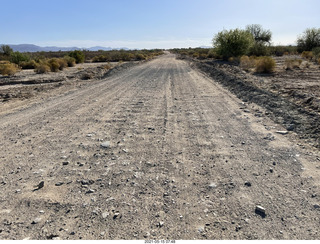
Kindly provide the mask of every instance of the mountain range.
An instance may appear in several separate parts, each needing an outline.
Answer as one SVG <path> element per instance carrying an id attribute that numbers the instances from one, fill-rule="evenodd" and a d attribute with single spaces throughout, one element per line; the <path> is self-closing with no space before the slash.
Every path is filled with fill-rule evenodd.
<path id="1" fill-rule="evenodd" d="M 47 52 L 52 51 L 65 51 L 84 50 L 95 51 L 102 50 L 106 51 L 113 50 L 118 50 L 122 49 L 125 50 L 129 50 L 129 49 L 125 47 L 121 48 L 116 48 L 97 46 L 88 48 L 70 47 L 63 47 L 51 46 L 43 47 L 32 44 L 17 44 L 15 45 L 11 44 L 7 44 L 14 50 L 12 51 L 27 52 L 39 52 L 43 51 Z M 1 43 L 0 47 L 2 45 Z"/>

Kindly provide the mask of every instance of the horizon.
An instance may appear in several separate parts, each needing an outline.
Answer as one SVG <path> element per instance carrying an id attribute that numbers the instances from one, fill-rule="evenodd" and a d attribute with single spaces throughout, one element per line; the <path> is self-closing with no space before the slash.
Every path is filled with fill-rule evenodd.
<path id="1" fill-rule="evenodd" d="M 223 30 L 239 28 L 243 29 L 249 24 L 260 24 L 263 28 L 272 31 L 272 45 L 296 45 L 296 39 L 305 29 L 314 27 L 319 28 L 320 18 L 317 12 L 320 6 L 320 2 L 315 0 L 306 0 L 302 6 L 299 0 L 286 0 L 280 1 L 276 0 L 264 1 L 243 0 L 237 1 L 233 0 L 225 1 L 200 0 L 196 1 L 188 0 L 179 0 L 171 1 L 167 0 L 157 1 L 138 0 L 134 1 L 126 0 L 109 1 L 93 0 L 89 2 L 82 0 L 78 1 L 72 0 L 67 1 L 57 0 L 53 2 L 45 2 L 38 0 L 25 1 L 19 0 L 13 0 L 2 3 L 3 9 L 11 9 L 15 11 L 4 11 L 0 17 L 0 25 L 3 35 L 0 39 L 0 43 L 15 45 L 20 44 L 32 44 L 43 47 L 51 46 L 88 48 L 97 46 L 114 48 L 125 47 L 129 49 L 164 49 L 212 46 L 212 39 L 214 35 Z"/>

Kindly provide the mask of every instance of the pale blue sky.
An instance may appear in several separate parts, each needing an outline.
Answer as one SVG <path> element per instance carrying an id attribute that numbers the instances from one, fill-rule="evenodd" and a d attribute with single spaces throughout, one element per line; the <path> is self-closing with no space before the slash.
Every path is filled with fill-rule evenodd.
<path id="1" fill-rule="evenodd" d="M 273 31 L 273 44 L 294 44 L 298 35 L 308 28 L 313 27 L 320 28 L 320 0 L 263 0 L 179 0 L 0 0 L 1 11 L 0 16 L 0 43 L 11 44 L 34 44 L 44 46 L 76 46 L 80 47 L 103 46 L 137 48 L 164 48 L 185 47 L 210 46 L 213 35 L 224 29 L 244 28 L 249 24 L 261 24 L 264 28 Z"/>

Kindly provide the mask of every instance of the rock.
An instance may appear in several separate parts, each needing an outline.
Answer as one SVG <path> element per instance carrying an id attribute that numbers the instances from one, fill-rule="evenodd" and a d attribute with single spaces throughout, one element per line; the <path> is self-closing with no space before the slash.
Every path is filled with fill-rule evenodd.
<path id="1" fill-rule="evenodd" d="M 210 187 L 212 189 L 217 187 L 216 183 L 210 183 L 209 185 L 209 189 Z"/>
<path id="2" fill-rule="evenodd" d="M 312 206 L 316 209 L 320 209 L 320 205 L 316 204 Z"/>
<path id="3" fill-rule="evenodd" d="M 255 213 L 259 215 L 264 218 L 266 216 L 266 212 L 265 208 L 261 207 L 263 206 L 257 205 L 255 208 Z"/>
<path id="4" fill-rule="evenodd" d="M 251 185 L 251 182 L 246 181 L 244 184 L 245 186 L 250 187 L 251 187 L 252 183 Z"/>
<path id="5" fill-rule="evenodd" d="M 288 131 L 276 131 L 276 133 L 283 135 L 289 134 L 288 133 Z"/>
<path id="6" fill-rule="evenodd" d="M 37 187 L 32 191 L 34 191 L 38 190 L 44 187 L 44 181 L 42 181 L 37 185 L 33 187 Z"/>
<path id="7" fill-rule="evenodd" d="M 63 182 L 59 182 L 54 185 L 56 186 L 60 186 L 64 184 Z"/>
<path id="8" fill-rule="evenodd" d="M 110 141 L 106 141 L 102 143 L 99 145 L 103 148 L 110 148 Z"/>
<path id="9" fill-rule="evenodd" d="M 121 218 L 121 214 L 119 212 L 115 212 L 113 218 L 113 219 L 120 218 Z"/>
<path id="10" fill-rule="evenodd" d="M 37 223 L 41 222 L 42 219 L 39 217 L 40 218 L 35 218 L 32 222 L 31 224 L 39 224 Z"/>
<path id="11" fill-rule="evenodd" d="M 69 161 L 65 161 L 61 164 L 64 165 L 68 165 L 69 163 Z"/>
<path id="12" fill-rule="evenodd" d="M 109 212 L 103 212 L 102 215 L 103 218 L 107 218 L 109 216 Z"/>
<path id="13" fill-rule="evenodd" d="M 86 193 L 86 194 L 90 194 L 95 192 L 95 190 L 91 189 L 89 189 Z"/>
<path id="14" fill-rule="evenodd" d="M 161 221 L 157 224 L 157 227 L 163 227 L 164 223 L 165 222 Z"/>

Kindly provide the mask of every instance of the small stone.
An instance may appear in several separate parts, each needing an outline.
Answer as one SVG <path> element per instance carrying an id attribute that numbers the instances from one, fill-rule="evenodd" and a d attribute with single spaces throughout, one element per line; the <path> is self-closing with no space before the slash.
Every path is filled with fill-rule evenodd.
<path id="1" fill-rule="evenodd" d="M 263 219 L 266 215 L 266 211 L 265 208 L 261 207 L 263 206 L 257 205 L 255 209 L 255 213 L 263 217 Z"/>
<path id="2" fill-rule="evenodd" d="M 314 194 L 313 193 L 311 197 L 314 198 L 318 195 L 315 193 Z"/>
<path id="3" fill-rule="evenodd" d="M 273 173 L 273 168 L 270 168 L 269 171 L 271 173 Z"/>
<path id="4" fill-rule="evenodd" d="M 61 164 L 63 165 L 64 165 L 64 166 L 69 164 L 69 161 L 65 161 Z"/>
<path id="5" fill-rule="evenodd" d="M 59 182 L 54 185 L 56 186 L 60 186 L 64 184 L 63 182 Z"/>
<path id="6" fill-rule="evenodd" d="M 217 187 L 216 183 L 210 183 L 209 185 L 209 189 L 210 187 L 212 189 Z"/>
<path id="7" fill-rule="evenodd" d="M 104 230 L 103 232 L 100 233 L 101 236 L 104 236 L 105 234 Z"/>
<path id="8" fill-rule="evenodd" d="M 106 141 L 102 143 L 99 145 L 104 148 L 110 148 L 110 141 Z"/>
<path id="9" fill-rule="evenodd" d="M 122 217 L 120 216 L 122 215 L 118 212 L 115 212 L 113 218 L 114 219 Z"/>
<path id="10" fill-rule="evenodd" d="M 276 131 L 276 133 L 283 135 L 289 134 L 288 133 L 288 131 Z"/>
<path id="11" fill-rule="evenodd" d="M 161 220 L 157 225 L 158 227 L 162 227 L 164 224 L 163 220 L 162 222 Z"/>
<path id="12" fill-rule="evenodd" d="M 35 218 L 32 222 L 31 224 L 39 224 L 37 223 L 41 222 L 42 219 L 40 218 Z"/>
<path id="13" fill-rule="evenodd" d="M 90 194 L 95 192 L 95 190 L 91 189 L 90 189 L 85 193 Z"/>
<path id="14" fill-rule="evenodd" d="M 109 216 L 109 212 L 103 212 L 102 215 L 103 218 L 107 218 Z"/>
<path id="15" fill-rule="evenodd" d="M 320 209 L 320 205 L 316 204 L 312 206 L 316 209 Z"/>
<path id="16" fill-rule="evenodd" d="M 251 182 L 246 181 L 244 184 L 245 186 L 250 187 L 251 187 L 252 183 L 251 185 Z"/>
<path id="17" fill-rule="evenodd" d="M 38 212 L 42 214 L 46 212 L 44 210 L 40 210 L 40 211 Z"/>

